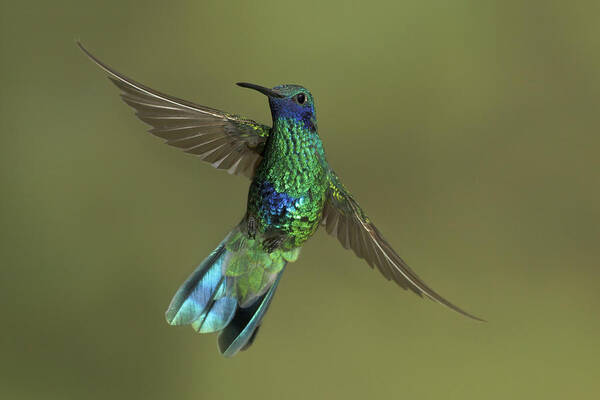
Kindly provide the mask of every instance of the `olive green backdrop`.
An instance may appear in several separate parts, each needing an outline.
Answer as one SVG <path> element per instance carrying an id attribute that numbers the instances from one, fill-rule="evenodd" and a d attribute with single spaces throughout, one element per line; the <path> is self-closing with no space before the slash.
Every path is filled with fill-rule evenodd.
<path id="1" fill-rule="evenodd" d="M 599 191 L 600 3 L 596 1 L 369 1 L 352 6 L 347 2 L 197 2 L 101 1 L 3 2 L 0 6 L 0 221 L 0 296 L 2 312 L 0 335 L 0 399 L 363 399 L 367 398 L 446 399 L 591 399 L 600 396 L 600 346 Z M 316 95 L 320 132 L 330 162 L 397 250 L 430 285 L 462 307 L 490 321 L 477 323 L 397 288 L 321 231 L 308 242 L 299 261 L 288 268 L 254 347 L 230 360 L 218 355 L 215 335 L 196 335 L 190 328 L 169 328 L 163 314 L 176 288 L 242 216 L 249 182 L 214 169 L 150 136 L 105 77 L 74 45 L 79 38 L 100 58 L 135 79 L 170 94 L 267 122 L 271 118 L 264 96 L 232 85 L 241 80 L 272 86 L 283 82 L 304 84 Z"/>

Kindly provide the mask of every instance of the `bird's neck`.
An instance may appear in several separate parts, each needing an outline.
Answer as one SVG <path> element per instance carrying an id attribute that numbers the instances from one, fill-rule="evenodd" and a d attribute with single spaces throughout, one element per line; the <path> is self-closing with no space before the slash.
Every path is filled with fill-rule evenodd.
<path id="1" fill-rule="evenodd" d="M 279 118 L 274 120 L 273 127 L 264 152 L 263 175 L 268 181 L 275 185 L 275 189 L 280 192 L 306 192 L 313 185 L 321 184 L 324 174 L 321 160 L 324 156 L 321 142 L 316 130 L 307 129 L 303 121 L 293 118 Z"/>
<path id="2" fill-rule="evenodd" d="M 293 118 L 278 118 L 273 121 L 273 126 L 266 149 L 266 156 L 275 158 L 290 157 L 296 158 L 300 156 L 307 159 L 307 162 L 313 159 L 318 159 L 322 154 L 322 145 L 315 126 L 308 127 L 303 119 Z"/>

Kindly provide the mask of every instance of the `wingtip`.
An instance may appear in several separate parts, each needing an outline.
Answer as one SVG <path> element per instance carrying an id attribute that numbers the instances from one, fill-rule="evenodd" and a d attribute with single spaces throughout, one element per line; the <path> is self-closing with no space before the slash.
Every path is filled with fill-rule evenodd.
<path id="1" fill-rule="evenodd" d="M 433 301 L 459 314 L 479 322 L 489 322 L 482 318 L 468 312 L 457 306 L 443 297 L 438 294 L 434 291 L 427 287 L 425 288 L 429 289 L 426 291 L 422 289 L 420 294 Z"/>
<path id="2" fill-rule="evenodd" d="M 87 56 L 94 61 L 97 62 L 96 58 L 91 54 L 89 50 L 85 47 L 81 41 L 82 40 L 77 39 L 75 42 L 79 49 Z"/>
<path id="3" fill-rule="evenodd" d="M 75 43 L 80 49 L 86 53 L 88 53 L 88 52 L 84 46 L 80 39 L 75 39 Z"/>
<path id="4" fill-rule="evenodd" d="M 446 301 L 444 302 L 440 302 L 440 301 L 436 299 L 431 299 L 447 307 L 456 312 L 473 320 L 480 322 L 488 322 L 488 321 L 480 317 L 474 315 L 458 307 L 451 303 Z"/>
<path id="5" fill-rule="evenodd" d="M 76 40 L 76 44 L 87 57 L 94 63 L 111 76 L 113 76 L 122 81 L 126 81 L 126 79 L 117 72 L 113 70 L 110 66 L 101 61 L 88 50 L 83 44 L 80 40 Z"/>
<path id="6" fill-rule="evenodd" d="M 490 322 L 482 318 L 469 314 L 468 317 L 469 317 L 474 320 L 478 322 L 485 323 L 486 323 Z"/>
<path id="7" fill-rule="evenodd" d="M 488 321 L 482 318 L 469 313 L 455 306 L 454 307 L 450 307 L 452 310 L 458 312 L 458 313 L 476 321 L 480 322 L 487 323 Z"/>

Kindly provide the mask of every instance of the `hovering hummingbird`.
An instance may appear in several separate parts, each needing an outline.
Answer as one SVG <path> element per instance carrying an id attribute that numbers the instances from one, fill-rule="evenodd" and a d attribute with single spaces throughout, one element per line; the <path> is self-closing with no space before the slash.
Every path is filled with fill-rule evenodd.
<path id="1" fill-rule="evenodd" d="M 272 88 L 241 82 L 236 85 L 258 91 L 268 97 L 273 122 L 271 127 L 254 121 L 167 95 L 143 85 L 121 74 L 99 60 L 78 42 L 82 51 L 109 75 L 109 79 L 121 90 L 123 100 L 135 110 L 138 117 L 152 127 L 149 132 L 165 140 L 167 144 L 177 147 L 232 174 L 247 176 L 251 181 L 245 214 L 241 221 L 197 268 L 177 291 L 166 312 L 166 319 L 170 325 L 190 325 L 199 333 L 219 332 L 218 345 L 223 356 L 230 357 L 252 345 L 287 263 L 297 260 L 302 245 L 322 226 L 346 248 L 351 248 L 358 257 L 365 259 L 371 267 L 376 267 L 386 279 L 395 281 L 399 286 L 431 299 L 470 318 L 481 320 L 456 306 L 438 294 L 420 279 L 391 247 L 329 165 L 318 134 L 314 97 L 305 87 L 292 84 L 279 85 Z"/>

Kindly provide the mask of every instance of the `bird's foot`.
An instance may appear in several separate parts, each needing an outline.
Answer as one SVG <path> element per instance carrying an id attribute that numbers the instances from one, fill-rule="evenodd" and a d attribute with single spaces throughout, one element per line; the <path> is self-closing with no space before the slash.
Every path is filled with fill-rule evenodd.
<path id="1" fill-rule="evenodd" d="M 251 239 L 255 239 L 257 228 L 256 220 L 253 216 L 249 216 L 247 220 L 247 229 L 248 237 Z"/>
<path id="2" fill-rule="evenodd" d="M 277 237 L 273 237 L 265 239 L 262 243 L 263 248 L 267 253 L 271 253 L 282 245 L 285 239 L 284 237 L 279 236 Z"/>

